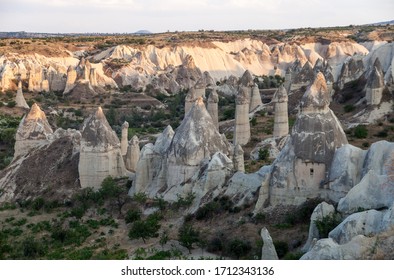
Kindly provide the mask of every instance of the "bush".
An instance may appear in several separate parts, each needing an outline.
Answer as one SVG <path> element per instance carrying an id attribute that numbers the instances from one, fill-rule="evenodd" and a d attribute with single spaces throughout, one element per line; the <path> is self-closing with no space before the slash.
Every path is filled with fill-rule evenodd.
<path id="1" fill-rule="evenodd" d="M 10 101 L 7 103 L 7 107 L 12 108 L 16 106 L 16 102 L 14 101 Z"/>
<path id="2" fill-rule="evenodd" d="M 354 137 L 359 138 L 359 139 L 366 138 L 368 135 L 368 130 L 365 125 L 361 125 L 357 126 L 354 130 Z"/>
<path id="3" fill-rule="evenodd" d="M 260 160 L 267 160 L 269 157 L 269 151 L 266 147 L 265 149 L 259 149 L 258 153 L 259 159 Z"/>
<path id="4" fill-rule="evenodd" d="M 327 238 L 330 231 L 334 229 L 340 222 L 340 220 L 336 214 L 332 214 L 324 217 L 320 220 L 316 220 L 315 223 L 316 226 L 319 232 L 320 239 L 321 238 Z"/>
<path id="5" fill-rule="evenodd" d="M 158 231 L 160 228 L 159 219 L 158 221 L 157 217 L 152 214 L 144 221 L 143 220 L 139 220 L 134 222 L 132 227 L 130 230 L 128 235 L 130 239 L 137 239 L 141 238 L 142 239 L 144 243 L 146 243 L 146 239 L 157 237 L 159 236 Z"/>
<path id="6" fill-rule="evenodd" d="M 275 249 L 277 253 L 279 259 L 283 258 L 287 253 L 289 249 L 287 243 L 283 241 L 274 241 L 273 244 L 274 242 Z"/>
<path id="7" fill-rule="evenodd" d="M 227 250 L 229 255 L 238 259 L 242 258 L 240 257 L 245 257 L 251 250 L 252 249 L 251 244 L 247 241 L 242 240 L 238 239 L 233 239 L 229 244 Z"/>
<path id="8" fill-rule="evenodd" d="M 138 210 L 128 210 L 126 214 L 125 221 L 128 225 L 128 223 L 132 223 L 136 221 L 141 220 L 141 211 L 137 209 Z"/>

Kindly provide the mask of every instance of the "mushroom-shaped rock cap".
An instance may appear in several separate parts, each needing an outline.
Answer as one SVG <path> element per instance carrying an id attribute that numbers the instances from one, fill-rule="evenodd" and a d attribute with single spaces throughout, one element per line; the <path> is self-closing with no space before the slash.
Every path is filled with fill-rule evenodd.
<path id="1" fill-rule="evenodd" d="M 249 70 L 246 70 L 240 80 L 240 85 L 246 87 L 253 87 L 254 85 L 254 81 L 252 75 Z"/>
<path id="2" fill-rule="evenodd" d="M 40 139 L 48 139 L 49 135 L 53 134 L 53 131 L 48 122 L 45 114 L 35 102 L 29 111 L 28 115 L 23 118 L 18 128 L 16 135 L 16 141 L 20 140 L 33 139 L 37 140 Z"/>
<path id="3" fill-rule="evenodd" d="M 210 93 L 208 97 L 208 103 L 217 103 L 219 102 L 219 98 L 217 93 L 215 89 L 213 89 Z"/>
<path id="4" fill-rule="evenodd" d="M 103 145 L 108 146 L 106 145 L 115 146 L 120 145 L 119 139 L 109 124 L 105 116 L 101 107 L 98 107 L 95 113 L 89 116 L 85 121 L 82 127 L 82 140 L 89 146 L 96 146 Z"/>
<path id="5" fill-rule="evenodd" d="M 248 104 L 250 103 L 249 97 L 249 93 L 248 88 L 244 87 L 240 87 L 238 91 L 238 93 L 236 97 L 236 103 L 237 105 Z"/>
<path id="6" fill-rule="evenodd" d="M 330 100 L 329 92 L 328 91 L 326 82 L 324 76 L 320 71 L 316 76 L 315 79 L 312 84 L 308 87 L 301 100 L 300 104 L 301 108 L 305 108 L 309 107 L 317 109 L 323 109 L 329 106 Z"/>
<path id="7" fill-rule="evenodd" d="M 129 124 L 126 120 L 122 125 L 122 129 L 126 129 L 129 128 Z"/>
<path id="8" fill-rule="evenodd" d="M 287 102 L 288 100 L 288 95 L 286 90 L 283 84 L 282 84 L 275 93 L 272 99 L 272 102 Z"/>
<path id="9" fill-rule="evenodd" d="M 135 146 L 139 145 L 139 140 L 138 136 L 134 135 L 129 142 L 129 145 L 133 145 Z"/>
<path id="10" fill-rule="evenodd" d="M 190 102 L 194 102 L 196 98 L 196 92 L 194 87 L 193 87 L 191 88 L 190 88 L 185 98 L 185 100 Z"/>

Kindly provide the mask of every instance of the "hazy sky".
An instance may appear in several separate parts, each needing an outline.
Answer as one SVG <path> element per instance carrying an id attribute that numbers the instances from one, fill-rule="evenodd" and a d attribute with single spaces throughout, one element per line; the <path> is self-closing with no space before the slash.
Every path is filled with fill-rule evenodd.
<path id="1" fill-rule="evenodd" d="M 133 32 L 144 29 L 154 32 L 176 31 L 189 31 L 202 29 L 211 30 L 277 29 L 286 28 L 332 26 L 370 23 L 390 20 L 394 20 L 394 0 L 388 0 L 254 0 L 111 0 L 0 0 L 0 31 L 61 32 Z"/>

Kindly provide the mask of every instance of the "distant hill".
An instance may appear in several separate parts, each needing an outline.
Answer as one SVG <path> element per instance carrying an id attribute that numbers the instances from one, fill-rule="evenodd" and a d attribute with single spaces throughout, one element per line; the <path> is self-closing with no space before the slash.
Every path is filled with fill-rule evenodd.
<path id="1" fill-rule="evenodd" d="M 377 22 L 379 23 L 366 24 L 368 25 L 372 25 L 376 26 L 381 25 L 388 25 L 386 24 L 390 25 L 394 25 L 394 20 L 390 20 L 392 21 Z"/>
<path id="2" fill-rule="evenodd" d="M 147 34 L 151 34 L 153 33 L 148 30 L 140 30 L 135 32 L 134 33 L 134 34 L 143 35 Z"/>

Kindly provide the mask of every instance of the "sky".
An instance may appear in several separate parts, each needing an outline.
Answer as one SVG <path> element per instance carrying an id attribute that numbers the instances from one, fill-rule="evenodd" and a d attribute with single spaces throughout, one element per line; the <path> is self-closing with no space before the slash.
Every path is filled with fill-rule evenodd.
<path id="1" fill-rule="evenodd" d="M 130 33 L 140 30 L 148 30 L 152 32 L 212 30 L 283 29 L 309 27 L 344 26 L 380 22 L 394 19 L 394 0 L 243 0 L 79 0 L 0 0 L 0 31 L 18 31 L 56 33 L 82 33 L 89 32 L 112 33 Z"/>

